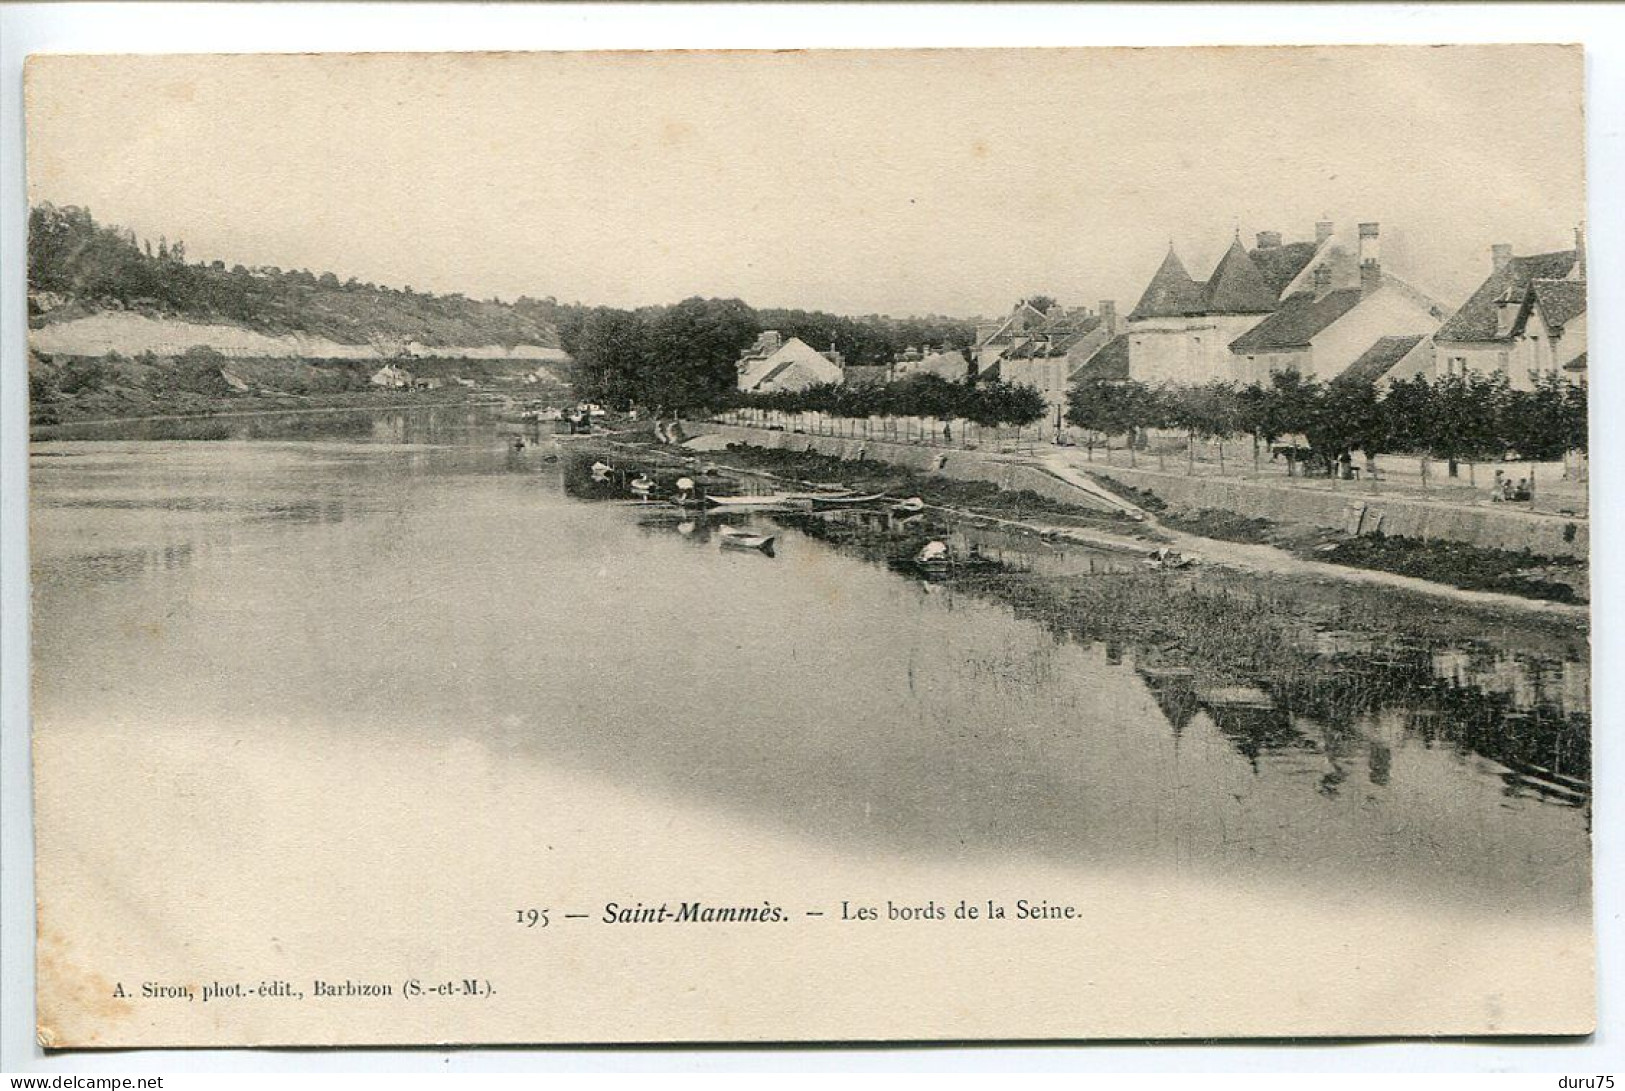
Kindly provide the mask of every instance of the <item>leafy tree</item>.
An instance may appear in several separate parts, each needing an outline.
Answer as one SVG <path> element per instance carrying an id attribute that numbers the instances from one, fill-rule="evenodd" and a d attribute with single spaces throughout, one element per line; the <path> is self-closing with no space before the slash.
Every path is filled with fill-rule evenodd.
<path id="1" fill-rule="evenodd" d="M 1356 379 L 1337 379 L 1319 389 L 1310 406 L 1302 428 L 1312 450 L 1325 461 L 1329 469 L 1357 449 L 1362 451 L 1370 468 L 1374 463 L 1375 455 L 1386 449 L 1388 438 L 1388 420 L 1382 406 L 1380 394 L 1374 384 Z"/>
<path id="2" fill-rule="evenodd" d="M 1138 381 L 1120 382 L 1097 380 L 1077 384 L 1069 391 L 1066 418 L 1069 424 L 1110 435 L 1127 434 L 1133 442 L 1139 430 L 1155 426 L 1166 420 L 1167 412 L 1159 392 Z"/>
<path id="3" fill-rule="evenodd" d="M 570 380 L 578 397 L 624 410 L 638 400 L 640 376 L 648 356 L 647 329 L 642 319 L 632 312 L 610 308 L 595 308 L 564 332 L 564 346 L 571 358 Z"/>
<path id="4" fill-rule="evenodd" d="M 1532 391 L 1508 391 L 1503 412 L 1503 431 L 1506 444 L 1522 457 L 1543 460 L 1560 459 L 1569 451 L 1588 449 L 1586 389 L 1568 382 L 1560 375 L 1537 376 Z"/>
<path id="5" fill-rule="evenodd" d="M 635 382 L 636 400 L 645 405 L 675 409 L 704 409 L 723 404 L 736 386 L 738 359 L 762 329 L 755 311 L 738 299 L 702 299 L 694 296 L 658 314 L 649 323 L 646 344 L 646 361 Z"/>
<path id="6" fill-rule="evenodd" d="M 1503 414 L 1509 401 L 1510 387 L 1506 375 L 1471 372 L 1465 375 L 1440 376 L 1431 386 L 1427 419 L 1414 422 L 1419 436 L 1433 455 L 1447 460 L 1451 477 L 1457 476 L 1459 462 L 1500 456 L 1507 448 L 1503 427 Z"/>

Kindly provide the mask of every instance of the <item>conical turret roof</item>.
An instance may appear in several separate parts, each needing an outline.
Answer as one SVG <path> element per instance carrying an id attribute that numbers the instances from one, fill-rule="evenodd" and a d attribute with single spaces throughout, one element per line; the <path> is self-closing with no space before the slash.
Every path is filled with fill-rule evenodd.
<path id="1" fill-rule="evenodd" d="M 1138 318 L 1179 316 L 1201 311 L 1203 304 L 1203 291 L 1201 286 L 1191 278 L 1171 244 L 1167 255 L 1129 317 Z"/>
<path id="2" fill-rule="evenodd" d="M 1220 261 L 1203 290 L 1203 310 L 1208 313 L 1229 314 L 1267 313 L 1276 310 L 1278 299 L 1261 272 L 1242 244 L 1238 235 Z"/>

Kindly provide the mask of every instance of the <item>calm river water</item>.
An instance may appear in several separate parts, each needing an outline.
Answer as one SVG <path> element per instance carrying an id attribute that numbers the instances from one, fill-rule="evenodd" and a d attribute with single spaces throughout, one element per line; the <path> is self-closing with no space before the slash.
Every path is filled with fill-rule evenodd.
<path id="1" fill-rule="evenodd" d="M 511 776 L 530 771 L 559 793 L 613 799 L 622 860 L 682 851 L 723 882 L 736 853 L 794 861 L 784 866 L 914 875 L 1041 873 L 1065 889 L 1122 880 L 1245 893 L 1253 923 L 1376 904 L 1407 927 L 1428 918 L 1516 921 L 1584 947 L 1589 908 L 1589 716 L 1584 637 L 1439 620 L 1396 633 L 1394 613 L 1330 588 L 1264 592 L 1217 572 L 1172 576 L 1143 572 L 1131 559 L 984 535 L 977 543 L 1012 571 L 971 581 L 926 582 L 883 562 L 920 527 L 852 542 L 826 525 L 756 515 L 750 525 L 780 536 L 776 556 L 723 549 L 712 525 L 643 508 L 586 474 L 585 461 L 631 455 L 547 444 L 516 452 L 475 412 L 436 411 L 129 426 L 99 437 L 36 444 L 32 461 L 35 717 L 43 751 L 108 784 L 121 804 L 83 817 L 46 784 L 41 809 L 60 807 L 63 839 L 129 831 L 154 859 L 188 856 L 200 886 L 238 852 L 295 852 L 279 841 L 216 843 L 225 814 L 253 827 L 275 822 L 277 784 L 299 801 L 286 822 L 331 831 L 362 856 L 414 847 L 518 869 L 566 832 L 518 814 Z M 1237 610 L 1231 640 L 1258 620 L 1261 601 L 1291 638 L 1236 664 L 1219 645 L 1140 624 L 1149 614 Z M 471 845 L 447 846 L 381 783 L 416 784 L 426 760 L 463 823 L 483 813 Z M 1071 583 L 1101 591 L 1081 617 L 1047 605 Z M 94 881 L 65 863 L 41 894 L 80 892 Z M 832 908 L 844 891 L 822 889 L 815 870 L 798 879 L 808 904 Z M 232 752 L 241 745 L 277 766 L 274 782 L 259 781 Z M 84 872 L 140 874 L 135 864 L 89 853 Z M 193 725 L 206 755 L 176 760 Z M 610 897 L 573 871 L 585 904 Z M 120 779 L 150 758 L 147 780 Z M 353 779 L 329 767 L 343 753 Z M 965 539 L 976 530 L 926 527 Z"/>

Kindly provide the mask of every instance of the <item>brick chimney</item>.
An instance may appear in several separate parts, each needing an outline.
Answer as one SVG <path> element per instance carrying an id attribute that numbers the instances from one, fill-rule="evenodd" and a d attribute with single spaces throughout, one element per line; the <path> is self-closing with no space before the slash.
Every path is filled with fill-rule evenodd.
<path id="1" fill-rule="evenodd" d="M 1358 252 L 1361 289 L 1362 295 L 1369 295 L 1381 286 L 1381 275 L 1379 224 L 1374 222 L 1367 222 L 1358 224 Z"/>
<path id="2" fill-rule="evenodd" d="M 1118 318 L 1115 300 L 1101 300 L 1099 304 L 1099 314 L 1103 328 L 1108 339 L 1115 337 L 1118 331 Z"/>
<path id="3" fill-rule="evenodd" d="M 1282 244 L 1282 233 L 1275 231 L 1260 231 L 1256 235 L 1257 249 L 1262 250 L 1280 248 Z"/>
<path id="4" fill-rule="evenodd" d="M 1334 221 L 1324 220 L 1316 222 L 1315 229 L 1315 242 L 1317 247 L 1325 243 L 1332 235 L 1334 231 Z"/>
<path id="5" fill-rule="evenodd" d="M 1507 267 L 1512 259 L 1512 245 L 1504 243 L 1498 243 L 1491 246 L 1493 272 L 1500 272 Z"/>

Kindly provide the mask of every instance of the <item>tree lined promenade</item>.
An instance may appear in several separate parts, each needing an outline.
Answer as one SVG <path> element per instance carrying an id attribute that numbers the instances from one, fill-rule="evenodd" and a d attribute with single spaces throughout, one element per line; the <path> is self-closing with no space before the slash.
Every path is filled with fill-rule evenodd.
<path id="1" fill-rule="evenodd" d="M 1072 391 L 1065 423 L 1059 428 L 1044 422 L 1045 407 L 1032 389 L 999 384 L 981 386 L 924 376 L 889 385 L 821 388 L 738 398 L 720 417 L 738 423 L 811 434 L 1032 454 L 1058 446 L 1077 468 L 1121 466 L 1196 476 L 1272 478 L 1295 487 L 1412 496 L 1451 503 L 1506 503 L 1526 510 L 1569 515 L 1585 515 L 1586 391 L 1556 378 L 1541 379 L 1529 390 L 1513 390 L 1503 376 L 1456 376 L 1398 381 L 1381 390 L 1369 383 L 1320 383 L 1287 371 L 1266 384 L 1153 387 L 1135 382 L 1082 383 Z"/>

